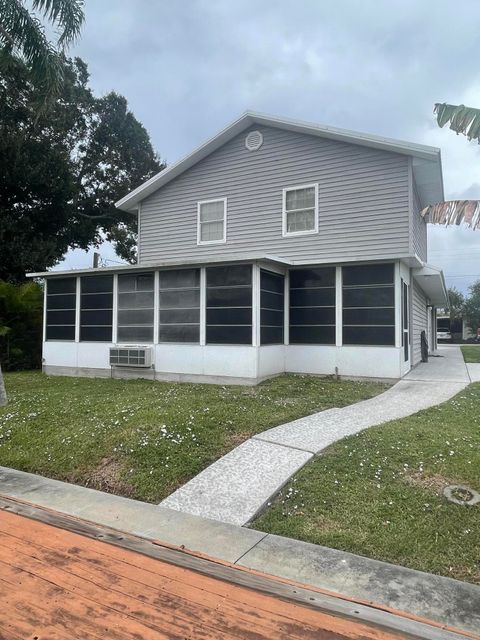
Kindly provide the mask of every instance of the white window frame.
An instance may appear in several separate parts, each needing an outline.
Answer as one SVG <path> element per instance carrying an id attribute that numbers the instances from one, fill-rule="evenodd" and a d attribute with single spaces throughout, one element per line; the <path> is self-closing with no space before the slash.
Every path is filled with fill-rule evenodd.
<path id="1" fill-rule="evenodd" d="M 284 188 L 282 194 L 282 236 L 285 237 L 309 235 L 318 233 L 318 183 L 310 183 L 312 184 L 301 185 Z M 286 198 L 288 192 L 313 187 L 315 190 L 314 225 L 314 229 L 301 231 L 287 232 L 287 221 Z"/>
<path id="2" fill-rule="evenodd" d="M 227 197 L 224 198 L 218 198 L 206 200 L 198 201 L 197 206 L 197 245 L 198 245 L 226 244 L 227 226 Z M 200 214 L 202 205 L 207 204 L 215 203 L 218 202 L 223 202 L 223 208 L 224 212 L 223 219 L 223 238 L 218 240 L 211 240 L 207 241 L 201 240 L 201 227 Z"/>

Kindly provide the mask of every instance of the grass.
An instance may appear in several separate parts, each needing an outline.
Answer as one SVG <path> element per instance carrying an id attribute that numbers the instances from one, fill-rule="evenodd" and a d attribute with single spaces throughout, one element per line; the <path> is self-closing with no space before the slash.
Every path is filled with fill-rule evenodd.
<path id="1" fill-rule="evenodd" d="M 265 513 L 256 520 L 253 526 L 257 529 L 335 548 L 417 569 L 480 584 L 480 506 L 456 506 L 443 497 L 443 488 L 452 483 L 461 483 L 480 491 L 480 384 L 473 384 L 450 401 L 407 418 L 372 428 L 334 444 L 293 478 Z"/>
<path id="2" fill-rule="evenodd" d="M 0 465 L 72 482 L 147 501 L 158 502 L 222 455 L 252 435 L 268 428 L 326 408 L 343 406 L 380 393 L 386 386 L 372 382 L 339 381 L 329 378 L 289 375 L 276 378 L 254 387 L 161 383 L 142 380 L 124 380 L 48 377 L 38 372 L 19 372 L 4 375 L 10 404 L 0 410 Z"/>
<path id="3" fill-rule="evenodd" d="M 465 362 L 470 363 L 480 363 L 480 345 L 462 345 L 461 348 Z"/>

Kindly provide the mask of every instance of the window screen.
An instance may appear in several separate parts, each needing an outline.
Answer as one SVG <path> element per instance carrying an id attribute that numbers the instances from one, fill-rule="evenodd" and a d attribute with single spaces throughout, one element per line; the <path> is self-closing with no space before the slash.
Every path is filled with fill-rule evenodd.
<path id="1" fill-rule="evenodd" d="M 289 343 L 294 344 L 335 344 L 336 318 L 335 267 L 327 267 L 325 268 L 303 269 L 290 271 L 290 330 Z"/>
<path id="2" fill-rule="evenodd" d="M 199 343 L 200 333 L 200 269 L 183 269 L 159 272 L 159 342 L 178 342 Z"/>
<path id="3" fill-rule="evenodd" d="M 139 274 L 122 274 L 118 276 L 118 315 L 117 342 L 136 343 L 153 342 L 154 304 L 154 273 L 143 273 Z"/>
<path id="4" fill-rule="evenodd" d="M 343 267 L 342 271 L 343 281 L 343 344 L 383 346 L 382 345 L 395 345 L 395 303 L 394 280 L 394 264 L 378 264 L 374 265 L 359 265 Z"/>
<path id="5" fill-rule="evenodd" d="M 317 205 L 317 185 L 309 185 L 309 186 L 287 189 L 284 192 L 284 234 L 292 234 L 312 231 L 316 231 Z"/>
<path id="6" fill-rule="evenodd" d="M 284 276 L 271 272 L 262 269 L 260 273 L 260 344 L 283 344 L 284 340 Z"/>
<path id="7" fill-rule="evenodd" d="M 80 341 L 103 341 L 110 342 L 112 338 L 113 294 L 113 275 L 97 275 L 81 277 Z"/>
<path id="8" fill-rule="evenodd" d="M 225 242 L 225 237 L 226 199 L 219 199 L 221 200 L 207 201 L 198 203 L 198 243 Z"/>
<path id="9" fill-rule="evenodd" d="M 252 344 L 252 265 L 235 265 L 231 266 L 208 267 L 206 271 L 206 344 Z"/>
<path id="10" fill-rule="evenodd" d="M 46 324 L 46 340 L 62 340 L 75 341 L 76 293 L 76 277 L 69 278 L 63 278 L 47 279 Z"/>

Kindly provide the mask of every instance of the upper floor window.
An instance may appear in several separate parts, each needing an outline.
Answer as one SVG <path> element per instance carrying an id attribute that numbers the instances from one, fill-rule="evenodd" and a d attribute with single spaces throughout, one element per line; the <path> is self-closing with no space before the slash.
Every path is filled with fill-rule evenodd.
<path id="1" fill-rule="evenodd" d="M 283 189 L 283 236 L 310 234 L 318 232 L 318 184 L 312 184 Z"/>
<path id="2" fill-rule="evenodd" d="M 198 203 L 197 241 L 198 244 L 226 243 L 226 220 L 227 198 L 219 199 L 202 201 Z"/>

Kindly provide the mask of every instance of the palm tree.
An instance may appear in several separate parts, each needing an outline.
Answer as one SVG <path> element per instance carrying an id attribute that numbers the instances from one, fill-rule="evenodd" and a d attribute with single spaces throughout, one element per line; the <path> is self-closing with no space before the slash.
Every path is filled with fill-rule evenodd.
<path id="1" fill-rule="evenodd" d="M 480 200 L 456 200 L 432 204 L 424 208 L 421 212 L 422 217 L 428 217 L 428 221 L 433 224 L 452 225 L 459 225 L 463 223 L 475 230 L 480 228 Z M 477 140 L 480 144 L 480 109 L 459 105 L 453 105 L 445 103 L 435 103 L 434 112 L 437 117 L 437 124 L 442 128 L 449 123 L 450 128 L 458 134 L 466 135 L 469 140 Z"/>
<path id="2" fill-rule="evenodd" d="M 31 0 L 27 9 L 25 0 L 0 0 L 0 69 L 19 61 L 30 69 L 32 81 L 44 89 L 45 97 L 57 96 L 62 80 L 62 55 L 68 46 L 72 44 L 78 36 L 84 20 L 83 0 Z M 51 42 L 46 36 L 44 27 L 37 15 L 47 21 L 57 34 L 56 42 Z"/>

